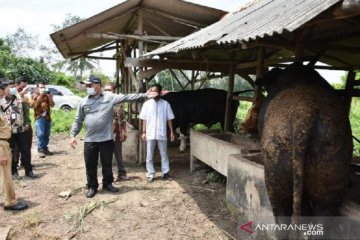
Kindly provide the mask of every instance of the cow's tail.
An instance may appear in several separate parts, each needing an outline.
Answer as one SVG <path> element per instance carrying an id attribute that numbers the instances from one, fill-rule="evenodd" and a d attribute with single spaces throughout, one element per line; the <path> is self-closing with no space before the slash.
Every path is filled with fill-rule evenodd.
<path id="1" fill-rule="evenodd" d="M 293 183 L 293 201 L 292 218 L 291 220 L 293 224 L 300 224 L 300 220 L 302 215 L 302 204 L 304 194 L 305 176 L 305 167 L 308 148 L 308 142 L 310 139 L 311 133 L 312 131 L 314 118 L 310 115 L 300 117 L 301 111 L 294 114 L 293 112 L 291 119 L 291 143 L 292 161 Z M 300 232 L 296 230 L 294 233 L 295 234 L 294 239 L 300 239 Z"/>

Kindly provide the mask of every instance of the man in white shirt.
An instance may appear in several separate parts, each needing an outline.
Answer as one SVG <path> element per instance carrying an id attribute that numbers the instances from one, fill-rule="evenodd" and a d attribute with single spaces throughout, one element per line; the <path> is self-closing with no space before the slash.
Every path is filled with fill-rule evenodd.
<path id="1" fill-rule="evenodd" d="M 167 125 L 170 130 L 170 137 L 173 142 L 175 138 L 174 134 L 173 129 L 172 119 L 174 119 L 174 115 L 170 105 L 168 102 L 160 98 L 160 96 L 162 89 L 161 85 L 155 84 L 150 88 L 150 92 L 156 92 L 160 95 L 154 99 L 149 100 L 144 103 L 140 113 L 139 118 L 143 120 L 143 125 L 142 140 L 147 142 L 147 152 L 146 161 L 147 175 L 147 179 L 149 183 L 153 182 L 155 175 L 155 171 L 153 162 L 154 150 L 157 142 L 161 158 L 162 180 L 171 180 L 169 173 L 170 170 L 168 154 L 167 153 Z"/>

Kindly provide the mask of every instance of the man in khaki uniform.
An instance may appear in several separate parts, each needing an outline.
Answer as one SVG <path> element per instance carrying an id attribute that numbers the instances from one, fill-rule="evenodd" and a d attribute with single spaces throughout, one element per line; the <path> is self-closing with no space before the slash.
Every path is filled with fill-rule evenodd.
<path id="1" fill-rule="evenodd" d="M 27 204 L 22 202 L 16 201 L 15 196 L 14 185 L 12 179 L 11 166 L 12 160 L 11 153 L 9 145 L 9 140 L 11 136 L 11 127 L 8 123 L 4 113 L 0 110 L 0 191 L 4 196 L 5 201 L 4 206 L 4 210 L 22 210 L 28 208 Z M 0 101 L 3 101 L 4 89 L 7 83 L 2 83 L 0 86 Z"/>

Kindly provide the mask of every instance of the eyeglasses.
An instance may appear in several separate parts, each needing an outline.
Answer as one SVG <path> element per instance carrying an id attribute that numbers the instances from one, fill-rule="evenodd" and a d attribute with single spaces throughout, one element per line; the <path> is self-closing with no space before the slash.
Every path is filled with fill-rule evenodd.
<path id="1" fill-rule="evenodd" d="M 107 91 L 112 92 L 112 90 L 110 89 L 104 89 L 104 91 Z"/>

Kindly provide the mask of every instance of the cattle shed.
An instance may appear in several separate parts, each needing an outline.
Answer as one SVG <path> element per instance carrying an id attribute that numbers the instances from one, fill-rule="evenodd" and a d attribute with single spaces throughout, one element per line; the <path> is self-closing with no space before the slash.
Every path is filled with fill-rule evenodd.
<path id="1" fill-rule="evenodd" d="M 114 67 L 116 71 L 116 86 L 119 92 L 126 93 L 135 92 L 143 92 L 146 88 L 147 81 L 160 70 L 153 69 L 146 72 L 144 68 L 134 67 L 127 67 L 124 63 L 126 58 L 135 58 L 140 57 L 148 52 L 173 41 L 180 39 L 209 25 L 216 22 L 228 12 L 180 0 L 169 0 L 165 1 L 151 0 L 127 0 L 122 3 L 71 26 L 51 34 L 51 38 L 64 58 L 75 60 L 82 57 L 114 61 Z M 128 118 L 131 124 L 141 128 L 137 121 L 136 114 L 141 106 L 134 102 L 129 109 L 128 114 Z M 140 162 L 144 153 L 143 149 L 138 150 L 143 154 L 134 155 L 134 146 L 129 145 L 131 152 L 128 156 L 134 157 Z M 110 57 L 103 57 L 101 53 L 110 51 L 114 54 Z M 138 137 L 132 136 L 133 144 Z M 140 140 L 141 149 L 143 145 Z"/>
<path id="2" fill-rule="evenodd" d="M 147 67 L 151 69 L 162 67 L 169 67 L 193 70 L 223 72 L 230 76 L 229 87 L 229 103 L 231 103 L 234 74 L 238 74 L 254 85 L 250 75 L 260 76 L 269 67 L 282 67 L 294 61 L 306 62 L 316 69 L 341 70 L 349 71 L 346 91 L 353 96 L 360 96 L 360 90 L 356 88 L 360 83 L 354 79 L 354 70 L 360 69 L 360 60 L 358 56 L 360 51 L 360 8 L 359 1 L 341 0 L 309 1 L 285 0 L 261 0 L 249 2 L 238 10 L 230 13 L 219 21 L 203 29 L 174 42 L 153 51 L 138 59 L 127 59 L 125 64 L 129 66 Z M 255 89 L 254 98 L 250 100 L 255 103 L 259 95 L 259 90 Z M 229 129 L 229 123 L 228 123 L 226 129 Z"/>
<path id="3" fill-rule="evenodd" d="M 261 95 L 261 90 L 255 87 L 252 76 L 260 76 L 271 67 L 285 67 L 294 62 L 302 62 L 316 69 L 337 70 L 343 70 L 348 72 L 345 89 L 340 90 L 350 98 L 360 96 L 360 80 L 355 80 L 355 71 L 360 70 L 360 1 L 340 0 L 309 1 L 287 0 L 260 0 L 250 2 L 239 9 L 230 13 L 219 21 L 186 37 L 159 48 L 137 59 L 126 59 L 125 65 L 129 66 L 146 67 L 148 71 L 159 68 L 177 68 L 196 71 L 219 72 L 229 75 L 228 95 L 225 131 L 229 129 L 229 112 L 231 100 L 240 98 L 233 97 L 234 75 L 237 74 L 250 82 L 254 87 L 254 94 L 251 99 L 241 98 L 241 100 L 250 100 L 255 104 Z M 256 150 L 247 151 L 239 148 L 238 153 L 228 155 L 224 152 L 223 164 L 220 159 L 212 159 L 212 155 L 218 154 L 219 149 L 235 149 L 228 145 L 237 144 L 234 138 L 225 134 L 203 133 L 192 132 L 191 146 L 196 148 L 191 150 L 191 170 L 196 159 L 203 157 L 202 161 L 228 176 L 227 193 L 227 199 L 248 217 L 260 221 L 260 216 L 271 214 L 271 206 L 265 188 L 263 169 Z M 348 197 L 349 202 L 343 205 L 342 213 L 350 217 L 359 216 L 359 205 L 353 203 L 352 198 Z M 204 157 L 205 151 L 200 149 L 210 145 L 216 153 Z M 356 192 L 359 188 L 358 184 L 351 189 Z M 351 101 L 343 107 L 350 109 Z M 202 145 L 198 139 L 204 139 Z M 219 144 L 219 139 L 225 140 Z"/>

